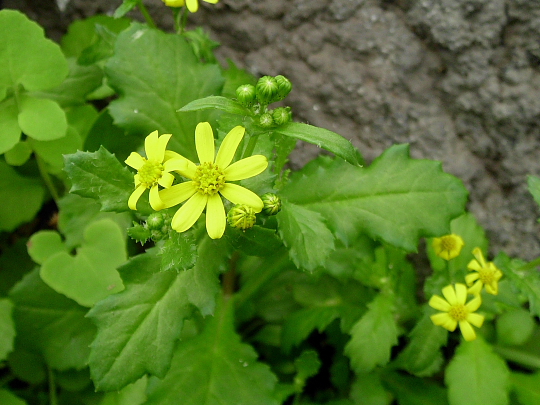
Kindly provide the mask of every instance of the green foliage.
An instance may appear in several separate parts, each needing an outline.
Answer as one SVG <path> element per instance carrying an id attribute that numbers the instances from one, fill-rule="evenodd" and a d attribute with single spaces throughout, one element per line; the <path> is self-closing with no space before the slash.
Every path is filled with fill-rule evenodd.
<path id="1" fill-rule="evenodd" d="M 516 393 L 519 400 L 520 404 L 525 405 L 535 405 L 540 403 L 540 373 L 528 374 L 513 372 L 510 376 L 511 381 L 513 388 Z"/>
<path id="2" fill-rule="evenodd" d="M 7 299 L 0 299 L 0 361 L 5 360 L 7 356 L 13 349 L 13 343 L 15 336 L 15 326 L 12 319 L 12 313 L 13 305 L 11 301 Z"/>
<path id="3" fill-rule="evenodd" d="M 481 339 L 470 342 L 462 342 L 456 352 L 454 357 L 446 369 L 445 380 L 448 390 L 448 397 L 450 405 L 470 404 L 475 405 L 491 404 L 496 405 L 508 403 L 508 390 L 510 374 L 507 366 L 503 359 L 493 352 L 491 347 Z"/>

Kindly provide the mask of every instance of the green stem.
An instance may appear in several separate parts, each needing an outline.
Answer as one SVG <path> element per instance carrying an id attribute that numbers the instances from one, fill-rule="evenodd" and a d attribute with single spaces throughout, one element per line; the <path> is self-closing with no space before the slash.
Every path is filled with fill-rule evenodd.
<path id="1" fill-rule="evenodd" d="M 538 266 L 540 266 L 540 257 L 522 266 L 517 269 L 519 271 L 529 270 Z"/>
<path id="2" fill-rule="evenodd" d="M 156 25 L 154 21 L 148 11 L 142 0 L 138 1 L 138 6 L 139 10 L 145 19 L 149 27 L 154 28 L 156 28 Z"/>
<path id="3" fill-rule="evenodd" d="M 55 187 L 51 177 L 46 168 L 45 163 L 40 156 L 36 154 L 36 159 L 38 166 L 39 172 L 49 191 L 55 202 L 58 203 L 59 199 L 60 199 L 59 194 Z"/>
<path id="4" fill-rule="evenodd" d="M 230 260 L 229 270 L 223 275 L 223 291 L 224 297 L 229 298 L 234 294 L 236 287 L 236 270 L 238 261 L 240 256 L 238 251 L 235 251 L 232 256 Z"/>
<path id="5" fill-rule="evenodd" d="M 252 135 L 249 140 L 248 145 L 247 145 L 242 157 L 243 159 L 252 155 L 258 140 L 259 135 Z"/>
<path id="6" fill-rule="evenodd" d="M 532 356 L 531 354 L 514 348 L 498 346 L 494 346 L 494 351 L 506 359 L 519 364 L 525 367 L 533 370 L 540 369 L 540 357 Z"/>
<path id="7" fill-rule="evenodd" d="M 53 372 L 51 368 L 49 367 L 48 366 L 48 371 L 49 391 L 49 399 L 50 405 L 58 405 L 57 393 L 56 390 L 57 390 Z"/>

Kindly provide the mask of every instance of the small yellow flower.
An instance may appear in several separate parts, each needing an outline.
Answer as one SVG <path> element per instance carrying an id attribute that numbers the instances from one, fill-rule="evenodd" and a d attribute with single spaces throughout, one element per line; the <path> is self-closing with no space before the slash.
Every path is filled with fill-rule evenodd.
<path id="1" fill-rule="evenodd" d="M 437 295 L 430 297 L 429 305 L 433 308 L 444 312 L 436 313 L 430 317 L 434 324 L 443 327 L 451 332 L 455 330 L 458 324 L 465 340 L 470 341 L 476 339 L 476 334 L 471 324 L 477 327 L 481 327 L 484 320 L 484 316 L 474 313 L 481 306 L 481 299 L 478 294 L 470 301 L 466 304 L 467 294 L 467 288 L 464 284 L 458 283 L 455 286 L 449 285 L 441 289 L 445 299 Z"/>
<path id="2" fill-rule="evenodd" d="M 193 226 L 206 207 L 206 226 L 209 236 L 214 239 L 221 238 L 224 232 L 226 224 L 226 218 L 224 206 L 220 194 L 228 200 L 235 204 L 242 204 L 252 207 L 256 213 L 261 212 L 263 205 L 261 198 L 251 191 L 239 185 L 226 182 L 241 180 L 255 176 L 264 171 L 268 165 L 267 157 L 260 155 L 251 156 L 231 164 L 233 158 L 245 132 L 245 128 L 238 126 L 232 129 L 225 137 L 216 156 L 212 129 L 208 121 L 197 124 L 195 135 L 196 148 L 200 163 L 199 166 L 185 158 L 187 165 L 177 172 L 191 180 L 160 191 L 160 197 L 165 207 L 171 207 L 188 200 L 174 215 L 171 224 L 173 229 L 179 232 L 183 232 Z M 170 156 L 183 157 L 173 152 L 167 152 Z"/>
<path id="3" fill-rule="evenodd" d="M 155 131 L 146 137 L 145 142 L 146 159 L 136 152 L 132 152 L 129 157 L 125 160 L 126 164 L 137 170 L 137 174 L 134 175 L 135 189 L 128 201 L 129 209 L 136 210 L 136 206 L 139 199 L 146 189 L 150 189 L 150 194 L 149 198 L 150 204 L 154 210 L 159 210 L 164 208 L 160 198 L 158 185 L 167 188 L 171 186 L 174 180 L 174 176 L 169 172 L 182 169 L 188 164 L 183 159 L 165 158 L 165 148 L 171 136 L 169 133 L 158 137 L 158 131 Z"/>
<path id="4" fill-rule="evenodd" d="M 194 13 L 198 11 L 199 3 L 198 5 L 198 0 L 163 0 L 163 1 L 167 6 L 172 7 L 181 7 L 187 4 L 187 7 L 190 12 Z M 215 4 L 220 0 L 202 0 L 208 3 Z"/>
<path id="5" fill-rule="evenodd" d="M 451 234 L 436 238 L 433 239 L 433 247 L 436 255 L 448 261 L 456 257 L 460 254 L 461 250 L 464 245 L 464 240 L 459 236 L 454 234 Z"/>
<path id="6" fill-rule="evenodd" d="M 469 292 L 473 294 L 479 294 L 481 291 L 483 286 L 485 285 L 487 294 L 498 295 L 498 282 L 504 274 L 495 266 L 494 262 L 486 262 L 480 248 L 476 247 L 472 252 L 475 258 L 476 259 L 471 260 L 467 266 L 470 271 L 475 271 L 475 272 L 467 275 L 465 279 L 468 286 L 470 287 Z"/>

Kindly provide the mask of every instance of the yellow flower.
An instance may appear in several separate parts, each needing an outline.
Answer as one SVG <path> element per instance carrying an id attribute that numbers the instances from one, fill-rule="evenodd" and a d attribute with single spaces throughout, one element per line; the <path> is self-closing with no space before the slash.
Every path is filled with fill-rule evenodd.
<path id="1" fill-rule="evenodd" d="M 433 247 L 435 251 L 436 255 L 448 261 L 456 257 L 460 254 L 461 250 L 464 245 L 464 240 L 459 236 L 454 234 L 450 234 L 437 238 L 433 238 Z"/>
<path id="2" fill-rule="evenodd" d="M 187 2 L 187 7 L 189 11 L 193 13 L 197 11 L 198 11 L 199 3 L 198 5 L 198 0 L 163 0 L 163 1 L 167 6 L 172 7 L 181 7 L 185 5 Z M 215 4 L 220 0 L 202 0 L 208 3 Z"/>
<path id="3" fill-rule="evenodd" d="M 128 201 L 129 209 L 136 210 L 137 201 L 146 189 L 150 189 L 150 194 L 149 198 L 150 204 L 154 210 L 159 210 L 164 208 L 159 196 L 158 185 L 167 188 L 171 186 L 174 180 L 174 176 L 169 172 L 182 169 L 187 165 L 184 159 L 165 158 L 165 148 L 171 136 L 169 133 L 158 137 L 158 131 L 154 131 L 145 138 L 145 146 L 146 158 L 133 151 L 125 161 L 126 164 L 137 170 L 137 174 L 134 175 L 135 189 Z"/>
<path id="4" fill-rule="evenodd" d="M 432 296 L 428 304 L 433 308 L 444 312 L 436 313 L 430 317 L 432 321 L 435 325 L 441 326 L 450 331 L 454 331 L 458 324 L 465 340 L 470 341 L 476 339 L 476 334 L 471 324 L 477 327 L 481 327 L 484 320 L 484 316 L 474 313 L 481 306 L 481 299 L 478 294 L 470 301 L 466 304 L 467 294 L 467 288 L 464 284 L 458 283 L 455 286 L 449 285 L 441 289 L 445 299 L 437 295 Z"/>
<path id="5" fill-rule="evenodd" d="M 503 273 L 497 268 L 493 262 L 486 262 L 480 248 L 476 247 L 472 252 L 475 258 L 476 259 L 471 260 L 467 266 L 470 271 L 475 271 L 475 272 L 467 275 L 465 279 L 468 286 L 472 286 L 468 291 L 473 294 L 479 294 L 483 286 L 485 285 L 487 294 L 498 295 L 498 282 L 503 275 Z"/>
<path id="6" fill-rule="evenodd" d="M 265 170 L 268 165 L 267 157 L 260 155 L 251 156 L 231 164 L 233 158 L 245 132 L 245 128 L 238 126 L 232 129 L 225 137 L 216 156 L 212 129 L 208 121 L 197 124 L 195 135 L 196 148 L 200 163 L 199 166 L 185 158 L 187 165 L 177 172 L 191 180 L 160 191 L 160 197 L 165 207 L 171 207 L 188 200 L 176 213 L 172 219 L 172 228 L 179 232 L 184 232 L 194 224 L 206 207 L 206 226 L 209 236 L 214 239 L 221 238 L 224 232 L 226 224 L 226 218 L 224 206 L 220 194 L 228 200 L 235 204 L 242 204 L 252 207 L 255 212 L 260 212 L 264 206 L 260 197 L 251 191 L 241 186 L 226 182 L 246 179 L 259 174 Z M 174 152 L 170 156 L 182 157 Z"/>

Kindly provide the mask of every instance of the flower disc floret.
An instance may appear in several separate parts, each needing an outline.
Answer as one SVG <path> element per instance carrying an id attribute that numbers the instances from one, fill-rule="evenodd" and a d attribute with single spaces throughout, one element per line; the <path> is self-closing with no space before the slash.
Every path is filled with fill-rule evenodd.
<path id="1" fill-rule="evenodd" d="M 453 286 L 449 285 L 443 288 L 442 291 L 444 298 L 434 294 L 429 301 L 429 305 L 433 308 L 444 312 L 436 313 L 430 317 L 432 321 L 435 325 L 441 326 L 450 331 L 454 331 L 458 325 L 465 340 L 470 341 L 476 339 L 476 334 L 471 325 L 478 327 L 482 326 L 485 317 L 474 312 L 481 306 L 481 297 L 477 295 L 467 303 L 467 288 L 464 284 L 458 283 Z"/>
<path id="2" fill-rule="evenodd" d="M 492 261 L 487 263 L 480 248 L 476 247 L 472 252 L 475 259 L 471 260 L 467 266 L 469 270 L 474 272 L 467 275 L 465 279 L 468 286 L 470 285 L 469 292 L 473 294 L 480 294 L 484 285 L 486 288 L 486 292 L 493 295 L 498 295 L 498 281 L 502 278 L 503 274 L 495 265 Z"/>
<path id="3" fill-rule="evenodd" d="M 224 232 L 226 224 L 226 217 L 224 205 L 221 196 L 235 204 L 241 204 L 251 207 L 256 214 L 263 209 L 263 203 L 260 197 L 248 189 L 230 182 L 249 178 L 259 174 L 265 170 L 268 165 L 267 157 L 260 155 L 253 155 L 231 164 L 238 147 L 244 136 L 245 128 L 238 126 L 232 129 L 223 140 L 220 148 L 216 156 L 212 128 L 208 122 L 202 122 L 197 125 L 195 133 L 195 142 L 200 164 L 198 165 L 188 160 L 186 167 L 177 171 L 183 176 L 190 180 L 161 191 L 160 197 L 165 207 L 171 207 L 186 202 L 177 210 L 172 220 L 172 228 L 178 232 L 184 232 L 193 226 L 202 213 L 206 208 L 206 226 L 209 236 L 214 239 L 221 238 Z"/>
<path id="4" fill-rule="evenodd" d="M 448 261 L 460 255 L 460 253 L 464 245 L 463 239 L 458 235 L 453 234 L 449 234 L 438 238 L 433 238 L 433 247 L 436 255 Z"/>

